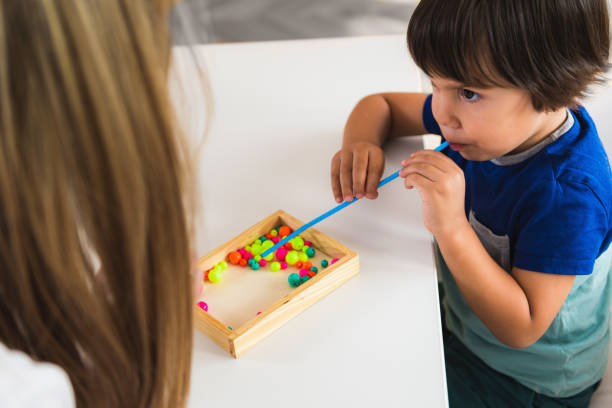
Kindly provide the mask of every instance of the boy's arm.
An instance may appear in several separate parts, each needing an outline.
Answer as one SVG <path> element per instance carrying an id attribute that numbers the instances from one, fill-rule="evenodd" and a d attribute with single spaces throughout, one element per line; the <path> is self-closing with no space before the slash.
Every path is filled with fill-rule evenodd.
<path id="1" fill-rule="evenodd" d="M 343 146 L 358 142 L 372 143 L 380 147 L 386 140 L 400 136 L 422 135 L 427 132 L 424 126 L 422 118 L 423 106 L 428 95 L 419 93 L 380 93 L 367 96 L 358 102 L 349 117 L 345 126 L 343 141 Z"/>
<path id="2" fill-rule="evenodd" d="M 331 165 L 331 183 L 334 196 L 337 202 L 344 200 L 350 201 L 355 196 L 359 198 L 366 197 L 372 199 L 377 197 L 377 187 L 384 169 L 384 155 L 381 147 L 386 140 L 400 136 L 420 135 L 427 133 L 422 120 L 423 106 L 427 95 L 418 93 L 381 93 L 367 96 L 360 100 L 351 113 L 345 126 L 342 147 L 333 157 Z"/>
<path id="3" fill-rule="evenodd" d="M 463 172 L 451 159 L 441 153 L 433 151 L 420 151 L 403 161 L 400 176 L 405 178 L 405 186 L 410 189 L 416 188 L 422 199 L 422 208 L 425 225 L 435 237 L 441 252 L 463 296 L 473 311 L 498 340 L 511 347 L 520 348 L 527 347 L 539 339 L 551 324 L 571 290 L 575 276 L 531 272 L 514 267 L 510 275 L 491 258 L 470 225 L 465 213 L 465 180 Z"/>
<path id="4" fill-rule="evenodd" d="M 453 233 L 439 234 L 436 239 L 446 262 L 463 296 L 473 311 L 498 340 L 511 347 L 520 348 L 528 347 L 539 339 L 548 328 L 559 311 L 570 291 L 575 279 L 575 275 L 561 275 L 533 272 L 514 267 L 510 275 L 498 265 L 488 254 L 466 219 L 464 227 L 457 230 Z"/>

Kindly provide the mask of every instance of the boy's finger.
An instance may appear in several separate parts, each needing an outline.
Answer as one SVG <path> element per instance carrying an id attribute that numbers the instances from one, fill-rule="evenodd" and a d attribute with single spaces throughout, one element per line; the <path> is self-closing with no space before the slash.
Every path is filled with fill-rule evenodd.
<path id="1" fill-rule="evenodd" d="M 368 163 L 368 168 L 366 182 L 366 198 L 374 199 L 378 197 L 377 189 L 384 170 L 384 156 L 382 152 L 371 151 L 369 154 Z"/>
<path id="2" fill-rule="evenodd" d="M 368 154 L 367 150 L 363 150 L 353 154 L 353 191 L 354 195 L 358 198 L 362 198 L 364 195 L 365 183 L 367 171 L 368 161 Z"/>
<path id="3" fill-rule="evenodd" d="M 352 168 L 353 162 L 352 157 L 352 153 L 343 151 L 341 154 L 340 171 L 340 180 L 342 193 L 344 201 L 351 201 L 353 197 L 352 182 Z"/>
<path id="4" fill-rule="evenodd" d="M 417 190 L 421 190 L 421 189 L 429 187 L 431 185 L 432 181 L 421 175 L 416 173 L 411 173 L 404 179 L 404 184 L 407 189 L 417 188 Z"/>
<path id="5" fill-rule="evenodd" d="M 428 162 L 418 161 L 409 161 L 408 165 L 400 171 L 399 176 L 404 178 L 411 174 L 418 174 L 432 181 L 438 181 L 444 178 L 446 173 L 435 165 Z"/>
<path id="6" fill-rule="evenodd" d="M 331 185 L 334 197 L 334 198 L 338 203 L 342 202 L 342 196 L 340 180 L 340 154 L 338 153 L 332 158 L 331 171 Z"/>
<path id="7" fill-rule="evenodd" d="M 457 166 L 456 165 L 455 162 L 447 156 L 442 153 L 436 151 L 428 150 L 422 150 L 424 151 L 419 151 L 412 154 L 409 159 L 403 161 L 401 166 L 404 166 L 411 161 L 424 161 L 434 165 L 439 168 L 443 171 L 447 171 Z"/>

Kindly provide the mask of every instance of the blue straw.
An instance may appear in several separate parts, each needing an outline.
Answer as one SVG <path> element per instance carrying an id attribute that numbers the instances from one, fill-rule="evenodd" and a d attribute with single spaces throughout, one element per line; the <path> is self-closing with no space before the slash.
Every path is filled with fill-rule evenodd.
<path id="1" fill-rule="evenodd" d="M 305 224 L 270 248 L 259 255 L 264 258 L 301 233 L 311 227 L 360 199 L 354 198 L 350 201 L 341 203 L 334 208 Z M 381 180 L 378 186 L 379 188 L 400 176 L 398 175 L 401 169 Z M 449 145 L 449 142 L 444 142 L 433 150 L 437 151 L 441 151 Z"/>

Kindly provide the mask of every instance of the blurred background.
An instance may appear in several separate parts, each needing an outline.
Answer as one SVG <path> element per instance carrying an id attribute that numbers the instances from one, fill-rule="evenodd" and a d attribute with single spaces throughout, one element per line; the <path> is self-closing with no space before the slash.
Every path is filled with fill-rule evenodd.
<path id="1" fill-rule="evenodd" d="M 181 0 L 172 17 L 173 36 L 175 44 L 222 43 L 354 36 L 396 34 L 405 34 L 408 21 L 419 0 Z M 612 0 L 607 1 L 612 7 Z"/>
<path id="2" fill-rule="evenodd" d="M 414 0 L 182 0 L 181 7 L 176 7 L 172 20 L 174 44 L 217 43 L 334 37 L 394 34 L 405 34 L 410 16 L 418 1 Z"/>

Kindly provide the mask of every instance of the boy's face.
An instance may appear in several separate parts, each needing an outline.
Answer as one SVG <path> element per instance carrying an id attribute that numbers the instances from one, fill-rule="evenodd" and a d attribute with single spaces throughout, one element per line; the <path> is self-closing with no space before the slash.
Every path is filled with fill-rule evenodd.
<path id="1" fill-rule="evenodd" d="M 477 161 L 490 160 L 510 153 L 514 154 L 526 150 L 537 143 L 560 126 L 565 117 L 565 109 L 553 112 L 538 112 L 533 107 L 529 93 L 523 90 L 514 88 L 478 88 L 468 87 L 454 80 L 441 77 L 431 76 L 433 92 L 432 107 L 433 115 L 440 127 L 444 138 L 451 143 L 451 148 L 458 151 L 465 159 Z"/>

